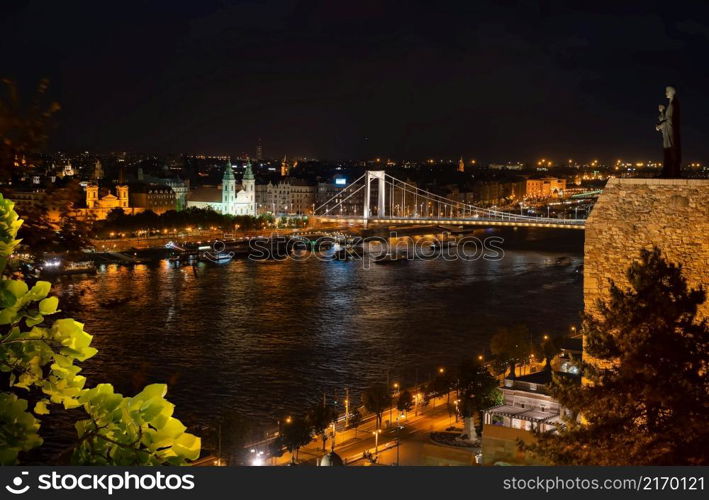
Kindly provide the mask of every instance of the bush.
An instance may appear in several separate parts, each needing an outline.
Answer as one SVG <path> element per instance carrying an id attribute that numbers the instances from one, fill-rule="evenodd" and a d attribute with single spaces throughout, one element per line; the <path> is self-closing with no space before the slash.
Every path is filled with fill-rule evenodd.
<path id="1" fill-rule="evenodd" d="M 184 464 L 199 457 L 201 439 L 186 432 L 185 426 L 173 416 L 174 405 L 164 399 L 167 389 L 165 384 L 150 384 L 134 397 L 125 397 L 114 392 L 113 385 L 104 383 L 88 389 L 78 364 L 94 356 L 97 350 L 91 346 L 92 336 L 83 330 L 83 324 L 69 318 L 51 319 L 59 310 L 59 298 L 50 295 L 51 283 L 39 281 L 30 287 L 23 279 L 9 279 L 3 276 L 0 282 L 0 465 L 18 464 L 22 454 L 42 445 L 41 425 L 49 419 L 54 406 L 60 405 L 76 418 L 77 441 L 73 445 L 71 459 L 73 464 L 106 465 L 131 465 Z M 0 195 L 0 274 L 4 273 L 8 258 L 19 242 L 15 237 L 23 221 L 18 219 L 13 203 Z"/>

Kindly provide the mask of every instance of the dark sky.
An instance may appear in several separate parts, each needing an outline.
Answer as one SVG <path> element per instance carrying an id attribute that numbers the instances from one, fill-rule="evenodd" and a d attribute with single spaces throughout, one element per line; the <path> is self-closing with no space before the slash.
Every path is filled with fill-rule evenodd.
<path id="1" fill-rule="evenodd" d="M 463 155 L 491 161 L 538 158 L 661 159 L 660 138 L 653 128 L 666 83 L 676 83 L 682 105 L 685 160 L 709 160 L 709 1 L 483 1 L 447 2 L 310 0 L 277 2 L 245 1 L 16 1 L 4 3 L 0 26 L 1 72 L 30 88 L 42 75 L 51 78 L 54 94 L 63 106 L 53 144 L 62 148 L 170 152 L 253 153 L 258 136 L 263 138 L 265 156 L 306 155 L 324 158 L 359 158 L 380 156 L 404 159 Z"/>

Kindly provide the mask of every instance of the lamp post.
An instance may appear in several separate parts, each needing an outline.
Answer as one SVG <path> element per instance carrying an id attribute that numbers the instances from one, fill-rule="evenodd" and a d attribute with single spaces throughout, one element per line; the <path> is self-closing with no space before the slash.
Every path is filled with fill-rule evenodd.
<path id="1" fill-rule="evenodd" d="M 389 416 L 389 425 L 391 426 L 393 423 L 392 413 L 393 409 L 394 401 L 392 401 L 390 405 Z M 394 394 L 395 398 L 398 393 L 399 384 L 394 382 L 393 386 L 394 390 Z"/>
<path id="2" fill-rule="evenodd" d="M 375 455 L 378 455 L 378 437 L 381 432 L 381 429 L 376 429 L 378 430 L 373 431 L 373 433 L 375 436 Z"/>
<path id="3" fill-rule="evenodd" d="M 439 367 L 438 369 L 438 373 L 439 375 L 443 375 L 445 372 L 445 368 L 443 367 Z M 436 396 L 434 392 L 433 403 L 433 407 L 435 407 L 436 403 Z"/>
<path id="4" fill-rule="evenodd" d="M 345 407 L 345 429 L 347 429 L 349 425 L 349 402 L 348 389 L 346 389 L 346 396 L 344 401 Z"/>

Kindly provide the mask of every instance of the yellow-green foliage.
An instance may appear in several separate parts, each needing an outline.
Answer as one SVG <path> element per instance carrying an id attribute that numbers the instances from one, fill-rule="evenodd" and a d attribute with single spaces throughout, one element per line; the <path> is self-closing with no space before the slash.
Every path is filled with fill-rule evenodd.
<path id="1" fill-rule="evenodd" d="M 30 288 L 23 280 L 3 278 L 0 282 L 0 380 L 6 381 L 0 388 L 0 465 L 17 464 L 21 453 L 42 445 L 41 424 L 48 419 L 54 404 L 77 412 L 76 430 L 78 434 L 72 457 L 73 463 L 99 465 L 133 465 L 182 464 L 199 457 L 201 439 L 186 432 L 185 426 L 173 416 L 174 405 L 164 399 L 168 386 L 161 384 L 149 385 L 134 397 L 125 397 L 114 392 L 112 384 L 100 384 L 93 388 L 85 388 L 86 380 L 78 363 L 93 357 L 97 351 L 91 346 L 92 336 L 83 330 L 83 324 L 68 318 L 51 320 L 51 316 L 58 312 L 59 300 L 50 295 L 51 284 L 40 280 Z M 16 237 L 22 223 L 14 209 L 14 204 L 0 195 L 0 274 L 19 241 Z M 36 402 L 31 410 L 27 407 L 30 397 Z"/>

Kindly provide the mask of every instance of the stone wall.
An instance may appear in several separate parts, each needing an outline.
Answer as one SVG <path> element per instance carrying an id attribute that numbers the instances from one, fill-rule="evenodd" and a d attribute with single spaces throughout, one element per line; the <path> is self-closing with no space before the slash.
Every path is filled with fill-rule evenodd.
<path id="1" fill-rule="evenodd" d="M 627 287 L 626 271 L 633 260 L 638 258 L 640 249 L 658 246 L 668 260 L 681 264 L 689 286 L 693 288 L 701 284 L 709 290 L 709 180 L 677 179 L 610 179 L 586 222 L 584 253 L 584 300 L 585 310 L 592 313 L 599 298 L 608 298 L 609 278 L 623 288 Z M 699 317 L 709 317 L 709 301 L 700 306 Z"/>
<path id="2" fill-rule="evenodd" d="M 529 453 L 521 450 L 518 445 L 519 439 L 528 445 L 532 444 L 537 441 L 532 432 L 526 430 L 489 424 L 484 424 L 482 434 L 482 443 L 483 465 L 493 465 L 497 462 L 503 462 L 516 465 L 545 465 Z"/>

